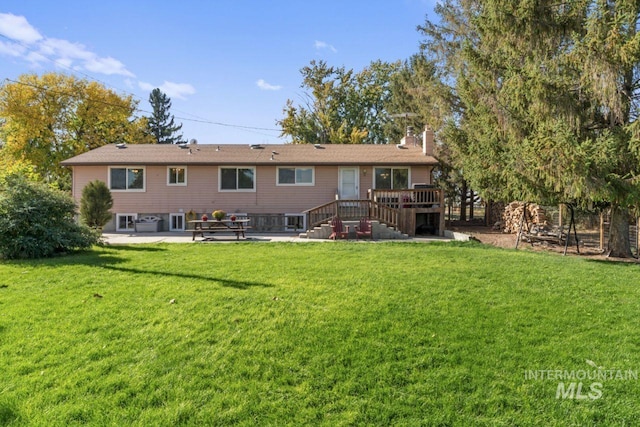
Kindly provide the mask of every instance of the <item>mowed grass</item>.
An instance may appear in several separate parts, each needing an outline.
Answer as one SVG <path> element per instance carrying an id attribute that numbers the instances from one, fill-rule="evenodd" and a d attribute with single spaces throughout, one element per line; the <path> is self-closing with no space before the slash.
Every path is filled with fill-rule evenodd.
<path id="1" fill-rule="evenodd" d="M 640 418 L 640 381 L 632 378 L 603 380 L 600 398 L 588 398 L 592 380 L 585 380 L 580 396 L 555 398 L 560 379 L 532 379 L 526 372 L 540 370 L 593 371 L 587 360 L 607 369 L 638 372 L 640 365 L 640 266 L 485 247 L 477 244 L 353 243 L 245 243 L 231 244 L 171 244 L 115 246 L 53 260 L 0 262 L 0 425 L 130 425 L 149 426 L 202 425 L 457 425 L 464 426 L 485 425 L 634 425 Z"/>

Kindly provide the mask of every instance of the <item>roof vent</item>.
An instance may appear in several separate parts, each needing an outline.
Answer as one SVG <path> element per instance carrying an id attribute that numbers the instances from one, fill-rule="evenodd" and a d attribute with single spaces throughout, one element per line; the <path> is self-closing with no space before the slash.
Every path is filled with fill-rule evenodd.
<path id="1" fill-rule="evenodd" d="M 265 147 L 263 147 L 259 144 L 251 144 L 250 147 L 252 149 L 262 149 Z"/>
<path id="2" fill-rule="evenodd" d="M 126 143 L 120 143 L 116 144 L 116 146 L 118 149 L 122 149 L 127 148 L 127 147 Z"/>
<path id="3" fill-rule="evenodd" d="M 199 142 L 195 139 L 191 139 L 189 142 L 190 144 L 197 145 L 198 143 Z"/>
<path id="4" fill-rule="evenodd" d="M 399 149 L 407 149 L 407 147 L 403 144 L 396 144 L 396 147 Z"/>
<path id="5" fill-rule="evenodd" d="M 317 149 L 325 149 L 325 147 L 324 147 L 320 144 L 314 144 L 314 148 Z"/>
<path id="6" fill-rule="evenodd" d="M 188 145 L 186 143 L 182 143 L 180 144 L 177 145 L 182 149 L 184 149 L 188 148 Z"/>

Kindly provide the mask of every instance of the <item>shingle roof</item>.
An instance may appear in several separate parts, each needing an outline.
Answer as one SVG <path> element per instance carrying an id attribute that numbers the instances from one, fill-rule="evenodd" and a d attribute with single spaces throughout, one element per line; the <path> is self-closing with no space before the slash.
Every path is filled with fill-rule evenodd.
<path id="1" fill-rule="evenodd" d="M 120 148 L 114 144 L 109 144 L 79 155 L 61 162 L 66 166 L 91 165 L 168 165 L 173 164 L 196 165 L 257 165 L 276 164 L 299 165 L 366 165 L 370 164 L 391 165 L 434 165 L 438 163 L 434 157 L 424 155 L 420 146 L 406 145 L 399 147 L 395 145 L 347 145 L 329 144 L 316 146 L 309 144 L 262 144 L 257 146 L 230 144 L 223 145 L 207 144 L 194 145 L 188 144 L 182 148 L 178 145 L 162 144 L 135 144 Z"/>

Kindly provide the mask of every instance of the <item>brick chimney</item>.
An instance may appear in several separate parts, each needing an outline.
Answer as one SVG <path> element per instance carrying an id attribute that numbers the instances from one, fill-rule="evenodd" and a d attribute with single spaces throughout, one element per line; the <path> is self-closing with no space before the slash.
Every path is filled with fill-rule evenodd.
<path id="1" fill-rule="evenodd" d="M 423 141 L 422 146 L 423 150 L 423 154 L 427 156 L 434 156 L 435 141 L 435 137 L 434 132 L 427 124 L 423 133 L 422 134 Z"/>

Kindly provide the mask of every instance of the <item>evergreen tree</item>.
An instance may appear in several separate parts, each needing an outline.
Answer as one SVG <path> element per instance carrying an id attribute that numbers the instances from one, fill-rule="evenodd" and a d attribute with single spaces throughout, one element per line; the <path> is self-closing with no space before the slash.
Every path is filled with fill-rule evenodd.
<path id="1" fill-rule="evenodd" d="M 110 210 L 114 204 L 110 190 L 104 182 L 99 180 L 89 182 L 83 189 L 80 207 L 80 216 L 83 223 L 92 228 L 102 228 L 112 217 Z"/>
<path id="2" fill-rule="evenodd" d="M 150 95 L 149 100 L 153 110 L 152 116 L 148 118 L 149 131 L 153 136 L 158 144 L 178 144 L 184 142 L 182 134 L 176 134 L 182 128 L 182 124 L 175 125 L 173 116 L 169 111 L 171 107 L 171 101 L 169 97 L 158 88 L 154 88 Z"/>
<path id="3" fill-rule="evenodd" d="M 435 8 L 440 18 L 438 23 L 427 22 L 421 29 L 426 38 L 423 45 L 428 56 L 436 65 L 451 106 L 440 134 L 447 143 L 465 177 L 486 199 L 534 201 L 549 204 L 568 202 L 585 205 L 609 203 L 612 213 L 609 247 L 613 256 L 630 256 L 627 214 L 639 206 L 640 191 L 640 137 L 638 95 L 640 91 L 640 52 L 637 33 L 640 4 L 633 0 L 582 0 L 571 2 L 540 0 L 517 2 L 502 0 L 446 0 Z"/>

